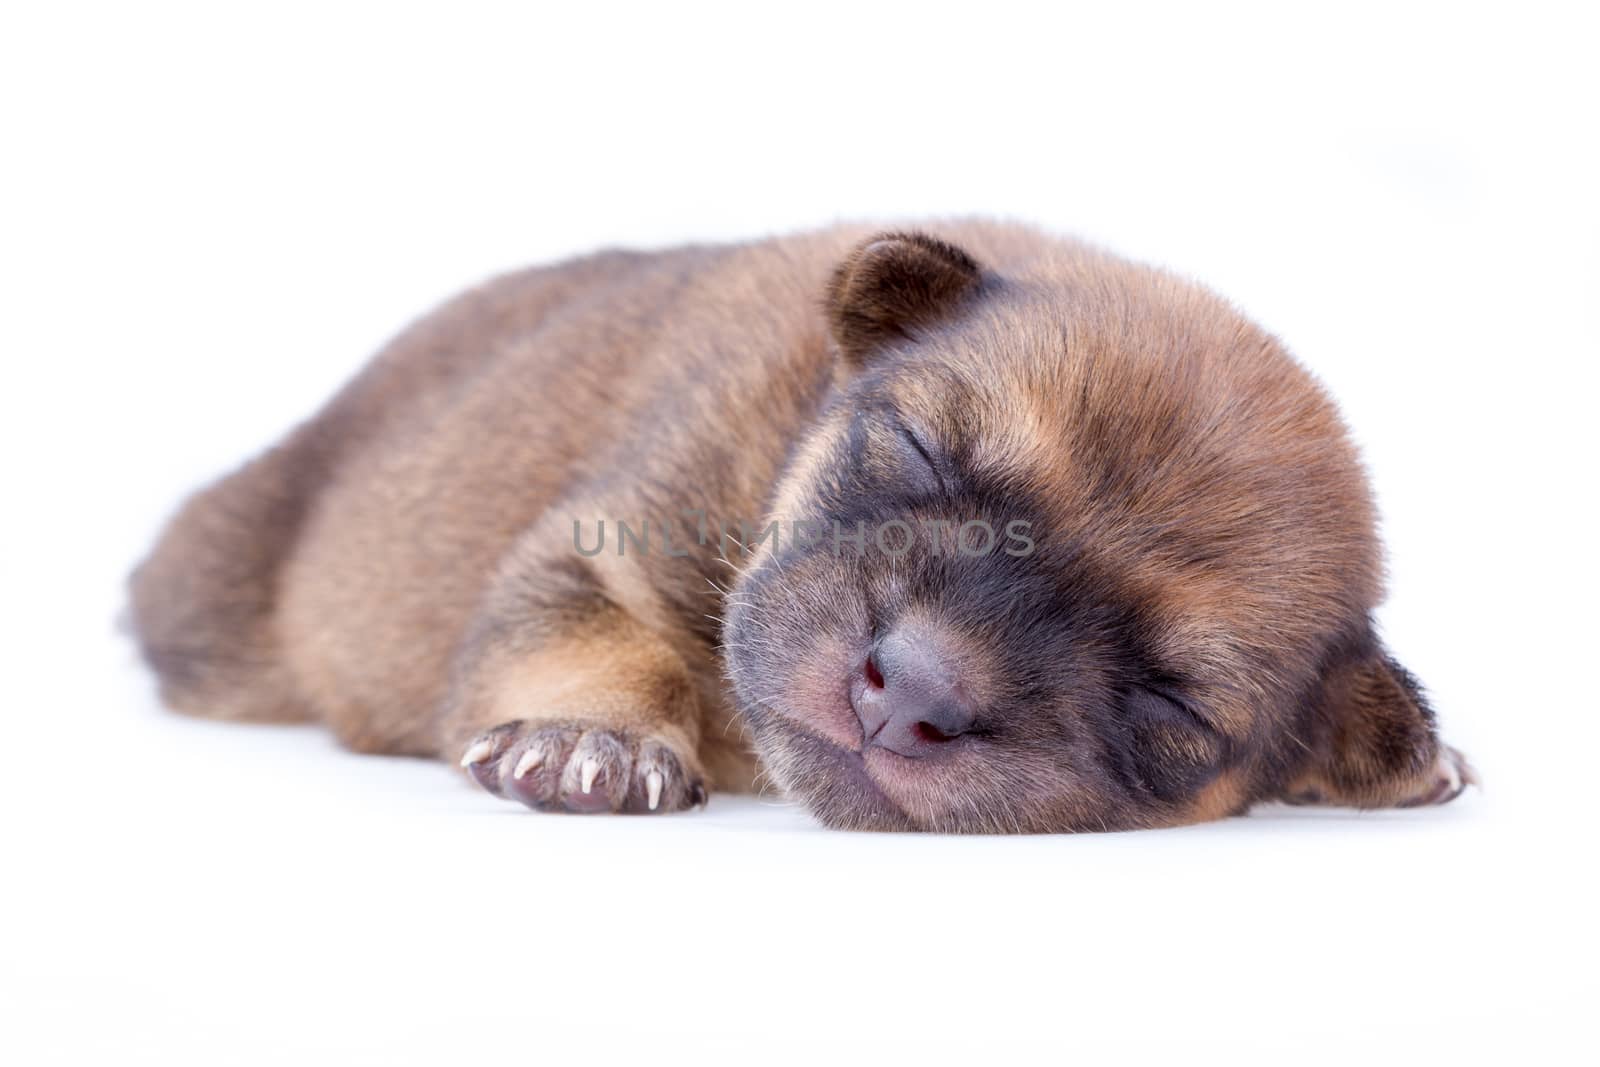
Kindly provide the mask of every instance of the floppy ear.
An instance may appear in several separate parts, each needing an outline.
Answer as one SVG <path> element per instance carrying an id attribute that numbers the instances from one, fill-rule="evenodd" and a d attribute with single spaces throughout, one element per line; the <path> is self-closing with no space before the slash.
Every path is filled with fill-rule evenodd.
<path id="1" fill-rule="evenodd" d="M 1462 754 L 1438 741 L 1433 713 L 1418 682 L 1370 635 L 1357 653 L 1337 659 L 1324 673 L 1320 696 L 1311 721 L 1311 737 L 1302 739 L 1312 753 L 1307 767 L 1287 786 L 1285 799 L 1300 803 L 1321 803 L 1360 808 L 1404 807 L 1448 802 L 1477 779 Z"/>
<path id="2" fill-rule="evenodd" d="M 970 255 L 958 247 L 923 233 L 881 233 L 858 246 L 836 269 L 828 290 L 827 309 L 833 334 L 847 359 L 859 362 L 884 343 L 915 337 L 916 329 L 941 319 L 979 286 L 980 268 Z"/>

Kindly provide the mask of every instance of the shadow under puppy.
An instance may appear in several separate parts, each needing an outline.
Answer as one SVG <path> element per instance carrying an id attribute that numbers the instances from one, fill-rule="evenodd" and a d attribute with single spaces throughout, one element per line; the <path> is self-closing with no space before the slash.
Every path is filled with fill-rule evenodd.
<path id="1" fill-rule="evenodd" d="M 753 784 L 759 767 L 831 827 L 1045 833 L 1167 826 L 1228 816 L 1268 798 L 1372 808 L 1449 801 L 1472 777 L 1460 755 L 1441 744 L 1421 690 L 1374 637 L 1370 614 L 1381 598 L 1381 552 L 1366 478 L 1332 402 L 1274 340 L 1205 289 L 1026 227 L 964 221 L 891 234 L 847 227 L 742 245 L 599 255 L 506 276 L 462 295 L 404 332 L 318 414 L 273 449 L 188 501 L 130 582 L 135 633 L 170 705 L 184 712 L 243 721 L 324 721 L 352 750 L 447 757 L 493 794 L 551 811 L 670 812 Z"/>

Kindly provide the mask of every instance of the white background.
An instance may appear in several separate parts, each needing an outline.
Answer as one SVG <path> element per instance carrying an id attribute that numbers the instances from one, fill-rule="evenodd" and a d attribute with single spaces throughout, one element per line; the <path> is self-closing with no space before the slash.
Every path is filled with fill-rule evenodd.
<path id="1" fill-rule="evenodd" d="M 0 1058 L 7 1062 L 788 1062 L 816 1058 L 1113 1062 L 1575 1062 L 1594 1056 L 1594 397 L 1600 287 L 1595 32 L 1580 6 L 1010 6 L 989 3 L 883 11 L 866 4 L 443 7 L 16 5 L 0 16 L 0 351 L 3 355 L 5 769 L 0 774 Z M 1206 280 L 1283 338 L 1337 395 L 1373 469 L 1391 553 L 1391 597 L 1380 618 L 1394 650 L 1431 687 L 1448 738 L 1472 755 L 1488 787 L 1443 810 L 1379 814 L 1273 810 L 1207 827 L 1130 835 L 976 840 L 829 834 L 774 800 L 718 799 L 696 816 L 623 820 L 532 816 L 473 792 L 437 764 L 345 756 L 317 730 L 228 727 L 168 716 L 114 625 L 122 578 L 183 492 L 257 450 L 310 411 L 406 320 L 486 273 L 603 246 L 749 237 L 844 218 L 896 218 L 986 212 L 1080 234 Z"/>

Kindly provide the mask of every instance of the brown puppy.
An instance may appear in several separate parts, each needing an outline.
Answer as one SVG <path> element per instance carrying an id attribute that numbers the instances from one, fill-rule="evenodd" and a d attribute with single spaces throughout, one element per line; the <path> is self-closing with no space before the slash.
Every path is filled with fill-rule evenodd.
<path id="1" fill-rule="evenodd" d="M 461 296 L 402 335 L 318 415 L 275 448 L 188 502 L 130 583 L 135 631 L 171 705 L 196 714 L 253 721 L 324 721 L 353 750 L 449 757 L 492 792 L 544 809 L 669 812 L 753 783 L 757 753 L 772 779 L 834 827 L 996 832 L 1125 829 L 1216 819 L 1270 798 L 1370 807 L 1444 802 L 1471 779 L 1464 761 L 1436 738 L 1432 714 L 1413 679 L 1378 645 L 1369 617 L 1382 592 L 1372 499 L 1333 404 L 1275 341 L 1210 293 L 1172 277 L 1023 227 L 963 222 L 886 235 L 850 227 L 739 246 L 601 255 L 503 278 Z"/>

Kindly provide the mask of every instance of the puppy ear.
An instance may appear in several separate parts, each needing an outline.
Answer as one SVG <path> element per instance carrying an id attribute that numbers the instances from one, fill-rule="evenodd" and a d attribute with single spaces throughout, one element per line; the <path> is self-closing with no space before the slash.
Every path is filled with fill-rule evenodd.
<path id="1" fill-rule="evenodd" d="M 1404 807 L 1448 802 L 1477 780 L 1462 754 L 1438 741 L 1434 715 L 1417 680 L 1369 635 L 1356 653 L 1340 657 L 1325 671 L 1319 699 L 1310 721 L 1310 737 L 1295 739 L 1310 750 L 1311 759 L 1285 790 L 1285 799 L 1299 803 L 1321 803 L 1360 808 Z"/>
<path id="2" fill-rule="evenodd" d="M 962 249 L 922 233 L 882 233 L 862 243 L 836 268 L 829 287 L 827 305 L 833 335 L 847 358 L 859 362 L 882 344 L 914 337 L 916 329 L 943 318 L 978 286 L 981 271 L 975 260 Z"/>

